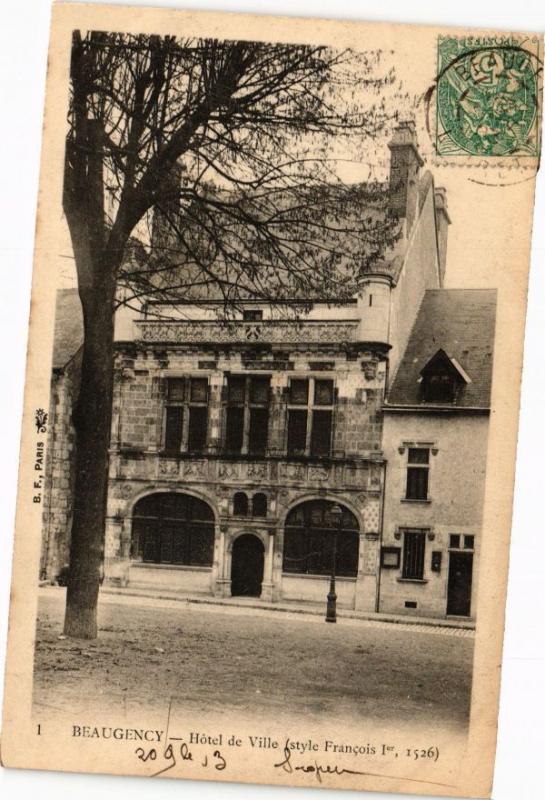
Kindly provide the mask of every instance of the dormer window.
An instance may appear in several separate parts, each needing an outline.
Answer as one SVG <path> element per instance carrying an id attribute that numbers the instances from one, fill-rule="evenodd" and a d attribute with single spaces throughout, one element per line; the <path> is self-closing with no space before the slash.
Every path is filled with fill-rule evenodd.
<path id="1" fill-rule="evenodd" d="M 422 402 L 432 404 L 455 404 L 460 391 L 465 385 L 472 381 L 457 361 L 449 356 L 444 350 L 439 349 L 420 372 L 420 393 Z"/>
<path id="2" fill-rule="evenodd" d="M 456 380 L 450 375 L 432 374 L 422 381 L 422 389 L 423 401 L 429 403 L 449 404 L 455 402 L 458 386 Z"/>

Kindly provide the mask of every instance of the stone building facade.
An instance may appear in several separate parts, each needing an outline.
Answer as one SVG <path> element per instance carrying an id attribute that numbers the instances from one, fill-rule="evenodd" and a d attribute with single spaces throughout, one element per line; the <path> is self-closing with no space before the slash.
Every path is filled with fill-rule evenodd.
<path id="1" fill-rule="evenodd" d="M 336 567 L 339 606 L 362 611 L 445 616 L 448 585 L 446 562 L 455 550 L 477 552 L 479 516 L 482 507 L 493 324 L 490 302 L 475 303 L 476 294 L 443 290 L 449 220 L 445 190 L 435 187 L 431 173 L 423 171 L 412 124 L 400 124 L 391 141 L 390 204 L 400 221 L 401 235 L 392 251 L 362 278 L 360 290 L 350 301 L 309 302 L 303 315 L 287 302 L 275 309 L 248 300 L 227 323 L 213 304 L 143 305 L 140 312 L 121 307 L 116 318 L 116 366 L 106 527 L 104 571 L 106 584 L 221 597 L 248 595 L 272 602 L 288 600 L 325 602 L 333 563 Z M 433 502 L 407 502 L 406 484 L 408 468 L 429 471 Z M 459 353 L 464 316 L 477 321 L 483 312 L 487 321 L 479 331 L 486 357 L 472 358 L 471 341 Z M 443 373 L 456 384 L 456 397 L 432 405 L 421 394 L 421 382 L 441 382 Z M 450 481 L 450 470 L 462 460 L 473 465 L 471 471 L 458 470 L 457 482 Z M 469 403 L 477 386 L 485 386 L 476 409 Z M 411 579 L 405 567 L 412 560 L 423 574 Z M 441 317 L 454 319 L 452 330 L 441 332 Z M 470 441 L 480 444 L 470 460 Z M 407 463 L 413 456 L 429 462 Z M 425 371 L 414 374 L 415 362 Z"/>
<path id="2" fill-rule="evenodd" d="M 388 464 L 381 543 L 380 597 L 378 611 L 397 614 L 419 614 L 430 617 L 475 617 L 489 422 L 496 300 L 495 290 L 441 289 L 426 292 L 418 313 L 404 357 L 389 390 L 383 410 L 383 454 Z"/>
<path id="3" fill-rule="evenodd" d="M 444 191 L 435 189 L 431 173 L 423 173 L 412 124 L 400 125 L 389 145 L 391 153 L 390 195 L 392 208 L 401 220 L 402 234 L 393 251 L 362 280 L 360 293 L 349 302 L 310 303 L 308 311 L 295 321 L 287 303 L 285 313 L 249 302 L 229 323 L 221 323 L 211 307 L 144 308 L 139 316 L 123 311 L 117 320 L 117 378 L 112 437 L 105 556 L 105 580 L 119 584 L 216 595 L 253 594 L 267 600 L 323 601 L 327 593 L 335 540 L 339 605 L 369 612 L 377 611 L 381 528 L 386 464 L 382 453 L 382 408 L 389 374 L 397 368 L 425 290 L 442 285 L 448 220 Z M 343 510 L 339 529 L 333 537 L 331 509 L 335 504 Z"/>
<path id="4" fill-rule="evenodd" d="M 327 512 L 332 503 L 339 503 L 345 512 L 339 546 L 339 600 L 345 606 L 374 609 L 383 472 L 381 406 L 385 388 L 387 346 L 362 339 L 357 301 L 333 310 L 316 306 L 303 323 L 257 318 L 266 311 L 252 307 L 242 320 L 225 325 L 214 321 L 136 322 L 137 339 L 118 344 L 118 381 L 111 455 L 105 571 L 107 579 L 122 583 L 229 595 L 234 592 L 259 594 L 264 599 L 322 600 L 330 568 Z M 199 520 L 205 541 L 195 545 L 196 553 L 176 552 L 176 534 L 164 518 L 188 515 L 183 524 L 199 537 Z M 262 577 L 261 586 L 244 587 L 245 558 Z M 206 504 L 192 511 L 170 497 L 174 492 Z M 159 494 L 155 508 L 149 511 L 142 499 Z M 325 552 L 318 556 L 305 549 L 304 540 Z M 241 584 L 233 589 L 233 573 L 239 571 Z M 155 548 L 147 540 L 155 537 L 165 540 Z M 135 541 L 138 534 L 146 540 L 144 546 Z"/>
<path id="5" fill-rule="evenodd" d="M 40 566 L 40 578 L 49 580 L 56 579 L 69 562 L 69 537 L 72 515 L 73 487 L 75 448 L 75 435 L 71 418 L 72 408 L 77 396 L 81 359 L 81 345 L 83 340 L 81 307 L 76 289 L 60 290 L 57 296 L 55 333 L 47 427 L 47 455 L 45 467 L 45 481 L 42 548 Z"/>

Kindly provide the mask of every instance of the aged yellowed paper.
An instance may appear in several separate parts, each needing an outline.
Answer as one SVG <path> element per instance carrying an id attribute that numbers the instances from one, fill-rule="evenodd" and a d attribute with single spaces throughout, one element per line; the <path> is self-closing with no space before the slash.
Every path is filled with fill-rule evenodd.
<path id="1" fill-rule="evenodd" d="M 5 766 L 461 796 L 491 794 L 534 183 L 540 153 L 542 38 L 533 34 L 61 4 L 54 6 L 45 114 L 1 753 Z"/>

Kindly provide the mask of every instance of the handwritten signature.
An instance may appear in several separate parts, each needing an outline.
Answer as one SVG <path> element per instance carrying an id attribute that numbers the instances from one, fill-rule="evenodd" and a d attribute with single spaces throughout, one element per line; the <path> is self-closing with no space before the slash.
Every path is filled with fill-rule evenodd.
<path id="1" fill-rule="evenodd" d="M 325 765 L 319 764 L 316 760 L 312 763 L 301 765 L 296 765 L 292 764 L 291 759 L 292 752 L 289 746 L 289 740 L 287 740 L 283 750 L 284 756 L 284 760 L 273 765 L 276 768 L 281 769 L 289 774 L 294 772 L 313 773 L 318 782 L 322 783 L 322 775 L 326 774 L 335 775 L 349 774 L 352 775 L 367 775 L 368 773 L 361 771 L 340 767 L 336 764 L 332 765 L 329 764 Z"/>

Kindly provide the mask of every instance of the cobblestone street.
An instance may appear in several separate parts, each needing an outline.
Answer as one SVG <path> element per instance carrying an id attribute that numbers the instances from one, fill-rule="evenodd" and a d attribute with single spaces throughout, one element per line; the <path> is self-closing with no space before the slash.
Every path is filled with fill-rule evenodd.
<path id="1" fill-rule="evenodd" d="M 446 730 L 460 730 L 466 724 L 470 698 L 473 637 L 472 631 L 339 618 L 338 625 L 326 625 L 320 616 L 108 595 L 101 595 L 98 640 L 90 642 L 61 639 L 64 589 L 41 589 L 35 665 L 35 709 L 82 712 L 98 706 L 132 709 L 167 703 L 172 698 L 192 712 L 239 713 L 277 717 L 287 713 L 315 720 L 357 724 L 361 720 L 400 725 L 436 725 Z"/>

